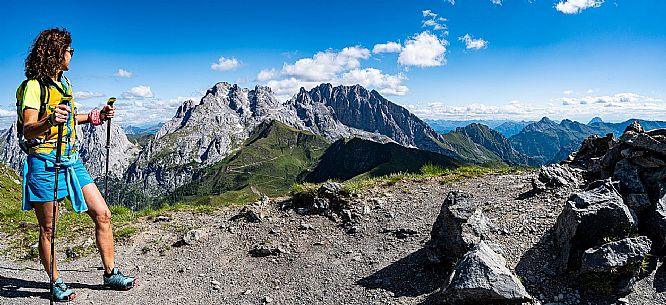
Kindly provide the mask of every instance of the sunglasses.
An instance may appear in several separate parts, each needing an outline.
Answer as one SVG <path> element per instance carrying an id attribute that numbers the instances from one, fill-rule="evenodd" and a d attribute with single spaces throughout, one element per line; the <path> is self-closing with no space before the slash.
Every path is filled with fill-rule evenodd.
<path id="1" fill-rule="evenodd" d="M 70 53 L 71 56 L 75 55 L 74 54 L 74 50 L 73 48 L 69 48 L 65 50 Z"/>

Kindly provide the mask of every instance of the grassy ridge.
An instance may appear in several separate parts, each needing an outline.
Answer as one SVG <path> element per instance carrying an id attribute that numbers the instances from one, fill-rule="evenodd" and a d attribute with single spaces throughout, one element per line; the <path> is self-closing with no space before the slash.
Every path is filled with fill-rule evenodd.
<path id="1" fill-rule="evenodd" d="M 445 184 L 464 179 L 484 176 L 494 174 L 502 175 L 505 174 L 514 174 L 529 170 L 525 168 L 509 167 L 501 167 L 493 168 L 474 166 L 464 166 L 454 169 L 443 168 L 437 165 L 427 164 L 422 167 L 419 173 L 395 173 L 383 176 L 370 178 L 349 180 L 342 182 L 343 190 L 350 194 L 359 193 L 366 189 L 380 185 L 389 186 L 393 185 L 402 180 L 416 180 L 430 178 L 438 178 L 441 184 Z M 291 193 L 292 195 L 303 192 L 313 192 L 318 188 L 320 184 L 308 183 L 299 183 L 292 186 Z"/>

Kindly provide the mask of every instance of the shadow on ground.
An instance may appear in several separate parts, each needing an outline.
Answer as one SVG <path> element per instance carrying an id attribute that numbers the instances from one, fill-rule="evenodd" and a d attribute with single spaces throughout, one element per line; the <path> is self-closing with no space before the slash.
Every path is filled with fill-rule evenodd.
<path id="1" fill-rule="evenodd" d="M 382 289 L 392 292 L 395 297 L 416 297 L 432 293 L 443 286 L 448 278 L 449 271 L 437 265 L 431 263 L 427 258 L 425 247 L 414 252 L 371 275 L 357 281 L 357 284 L 369 289 Z"/>
<path id="2" fill-rule="evenodd" d="M 29 280 L 0 276 L 0 298 L 36 298 L 49 299 L 49 292 L 48 281 L 40 282 Z M 105 289 L 102 284 L 93 285 L 78 283 L 68 283 L 68 286 L 74 289 L 104 290 Z"/>

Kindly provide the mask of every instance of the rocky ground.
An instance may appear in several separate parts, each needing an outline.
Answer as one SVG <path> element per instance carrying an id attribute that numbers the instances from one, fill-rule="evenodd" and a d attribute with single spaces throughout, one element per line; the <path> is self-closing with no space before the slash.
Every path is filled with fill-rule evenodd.
<path id="1" fill-rule="evenodd" d="M 534 193 L 530 182 L 538 173 L 530 172 L 524 174 L 492 175 L 442 185 L 437 178 L 414 181 L 402 181 L 390 186 L 377 186 L 364 192 L 354 199 L 360 219 L 352 229 L 323 216 L 301 215 L 292 209 L 282 210 L 281 198 L 264 205 L 264 219 L 260 222 L 249 222 L 245 218 L 231 219 L 240 213 L 240 208 L 228 208 L 210 215 L 179 213 L 168 215 L 168 219 L 142 219 L 143 231 L 116 246 L 117 264 L 124 273 L 138 276 L 139 286 L 127 292 L 102 290 L 99 256 L 95 254 L 69 261 L 59 260 L 62 277 L 75 288 L 79 297 L 72 303 L 85 304 L 405 304 L 437 304 L 440 299 L 438 292 L 446 283 L 447 271 L 429 263 L 422 246 L 429 240 L 432 226 L 449 191 L 459 189 L 472 194 L 494 226 L 488 239 L 502 248 L 508 267 L 515 272 L 537 304 L 666 304 L 666 267 L 652 266 L 650 274 L 642 278 L 628 295 L 604 296 L 578 283 L 570 276 L 556 276 L 552 266 L 554 258 L 552 229 L 572 189 L 565 187 Z M 0 304 L 43 304 L 47 302 L 47 278 L 37 261 L 19 261 L 3 258 L 0 262 Z M 190 231 L 189 245 L 180 240 Z"/>

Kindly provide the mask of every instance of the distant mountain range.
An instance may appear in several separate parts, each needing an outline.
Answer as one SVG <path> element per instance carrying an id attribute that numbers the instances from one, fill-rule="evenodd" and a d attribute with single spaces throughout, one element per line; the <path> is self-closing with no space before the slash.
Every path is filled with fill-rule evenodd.
<path id="1" fill-rule="evenodd" d="M 140 126 L 136 126 L 130 125 L 123 127 L 123 129 L 127 135 L 135 135 L 148 134 L 153 135 L 157 133 L 161 127 L 165 124 L 163 123 L 158 123 L 156 124 Z"/>
<path id="2" fill-rule="evenodd" d="M 251 89 L 223 82 L 211 87 L 200 101 L 187 100 L 179 107 L 174 117 L 161 126 L 126 127 L 129 136 L 117 125 L 112 125 L 111 178 L 112 197 L 108 201 L 136 208 L 195 196 L 214 195 L 229 191 L 242 191 L 274 195 L 285 194 L 294 182 L 319 182 L 329 179 L 343 180 L 377 176 L 398 172 L 417 172 L 424 164 L 435 164 L 447 169 L 469 164 L 492 166 L 536 166 L 561 160 L 577 148 L 582 139 L 592 134 L 621 133 L 628 123 L 606 123 L 597 119 L 586 125 L 568 120 L 557 123 L 545 118 L 537 122 L 486 121 L 497 129 L 482 124 L 472 123 L 441 133 L 404 108 L 387 100 L 376 91 L 370 91 L 360 86 L 337 86 L 322 84 L 310 90 L 302 89 L 286 102 L 279 101 L 269 87 L 257 86 Z M 80 149 L 83 162 L 96 179 L 103 176 L 105 128 L 86 125 L 81 130 Z M 13 127 L 0 134 L 0 160 L 18 171 L 22 169 L 23 154 L 19 151 Z M 648 129 L 666 127 L 666 123 L 640 121 Z M 444 123 L 438 121 L 438 128 L 444 128 Z M 447 127 L 468 122 L 454 122 Z"/>
<path id="3" fill-rule="evenodd" d="M 456 131 L 456 128 L 465 127 L 471 124 L 479 124 L 487 126 L 499 132 L 506 137 L 509 137 L 519 132 L 527 125 L 534 122 L 532 121 L 521 121 L 499 120 L 441 120 L 425 119 L 424 121 L 430 125 L 433 129 L 439 133 L 447 133 L 452 131 Z"/>

